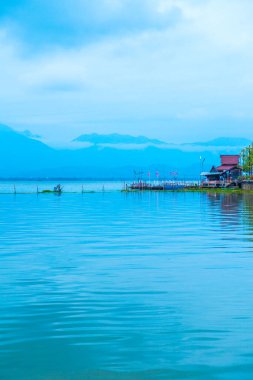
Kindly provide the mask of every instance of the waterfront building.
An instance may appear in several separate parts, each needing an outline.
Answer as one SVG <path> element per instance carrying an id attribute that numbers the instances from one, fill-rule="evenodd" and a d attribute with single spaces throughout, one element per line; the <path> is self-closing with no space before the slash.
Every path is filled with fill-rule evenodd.
<path id="1" fill-rule="evenodd" d="M 232 185 L 237 185 L 238 179 L 242 174 L 242 169 L 240 165 L 240 155 L 221 155 L 220 158 L 221 161 L 219 167 L 212 166 L 209 172 L 201 172 L 201 176 L 203 179 L 201 183 L 202 187 L 228 187 Z"/>

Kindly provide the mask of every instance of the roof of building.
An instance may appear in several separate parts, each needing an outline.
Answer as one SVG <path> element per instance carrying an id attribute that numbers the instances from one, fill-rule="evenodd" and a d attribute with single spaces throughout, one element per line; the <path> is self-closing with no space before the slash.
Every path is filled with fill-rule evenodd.
<path id="1" fill-rule="evenodd" d="M 216 170 L 220 172 L 223 171 L 227 171 L 237 167 L 237 165 L 221 165 L 217 167 Z"/>
<path id="2" fill-rule="evenodd" d="M 223 164 L 220 166 L 227 165 L 232 165 L 234 166 L 239 164 L 240 155 L 222 155 L 220 156 L 221 160 L 221 164 Z"/>
<path id="3" fill-rule="evenodd" d="M 218 176 L 222 174 L 219 172 L 203 172 L 199 175 L 204 176 Z"/>
<path id="4" fill-rule="evenodd" d="M 217 168 L 214 166 L 213 165 L 210 171 L 212 173 L 213 171 L 213 173 L 217 172 Z"/>

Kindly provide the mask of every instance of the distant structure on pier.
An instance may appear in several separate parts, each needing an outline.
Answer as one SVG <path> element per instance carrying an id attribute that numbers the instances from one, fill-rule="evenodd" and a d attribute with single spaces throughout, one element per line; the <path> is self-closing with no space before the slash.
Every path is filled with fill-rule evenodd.
<path id="1" fill-rule="evenodd" d="M 240 165 L 240 155 L 220 155 L 221 163 L 218 167 L 212 166 L 209 172 L 201 172 L 201 176 L 203 179 L 202 183 L 202 187 L 229 187 L 237 183 L 238 179 L 242 174 L 242 168 Z"/>

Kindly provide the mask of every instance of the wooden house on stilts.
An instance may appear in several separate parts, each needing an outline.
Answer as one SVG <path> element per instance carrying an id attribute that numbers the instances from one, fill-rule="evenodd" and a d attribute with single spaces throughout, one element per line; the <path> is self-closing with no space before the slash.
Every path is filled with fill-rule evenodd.
<path id="1" fill-rule="evenodd" d="M 236 186 L 238 182 L 238 178 L 242 175 L 242 168 L 240 165 L 240 155 L 221 155 L 220 157 L 221 161 L 220 165 L 216 167 L 214 165 L 209 172 L 201 172 L 201 176 L 203 179 L 201 183 L 201 187 L 225 187 Z"/>

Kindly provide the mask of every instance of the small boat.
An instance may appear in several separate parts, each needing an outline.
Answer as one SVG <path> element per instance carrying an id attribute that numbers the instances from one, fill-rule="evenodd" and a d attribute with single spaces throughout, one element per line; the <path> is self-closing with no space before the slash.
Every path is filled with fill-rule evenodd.
<path id="1" fill-rule="evenodd" d="M 177 190 L 184 189 L 185 187 L 185 185 L 174 183 L 165 183 L 164 186 L 164 190 Z"/>
<path id="2" fill-rule="evenodd" d="M 160 190 L 164 190 L 164 186 L 162 185 L 152 185 L 150 189 L 151 190 L 157 191 Z"/>
<path id="3" fill-rule="evenodd" d="M 54 192 L 60 194 L 62 193 L 63 189 L 63 187 L 59 184 L 54 187 Z"/>

